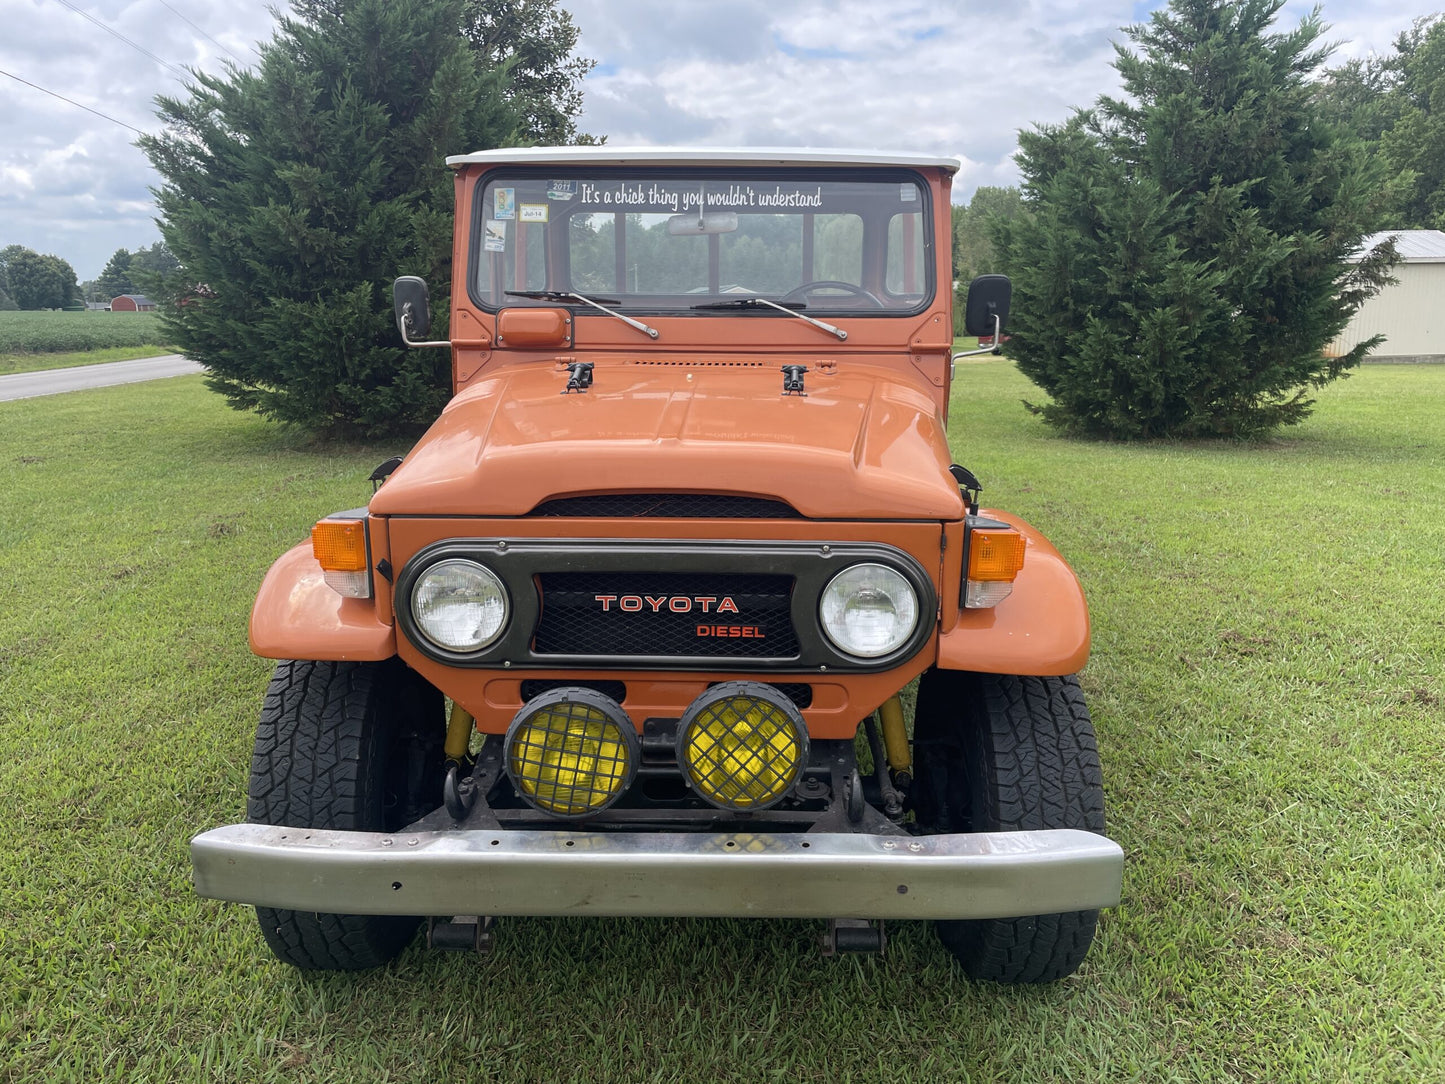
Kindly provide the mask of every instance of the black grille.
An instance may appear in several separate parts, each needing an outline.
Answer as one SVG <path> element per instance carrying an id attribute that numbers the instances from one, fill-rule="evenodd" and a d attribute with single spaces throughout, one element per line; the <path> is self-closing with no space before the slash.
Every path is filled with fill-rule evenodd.
<path id="1" fill-rule="evenodd" d="M 800 649 L 790 620 L 792 576 L 776 575 L 665 573 L 585 573 L 543 573 L 538 576 L 542 597 L 542 615 L 535 634 L 534 652 L 544 655 L 675 657 L 686 656 L 737 659 L 796 657 Z"/>
<path id="2" fill-rule="evenodd" d="M 812 705 L 813 697 L 813 689 L 810 684 L 799 683 L 766 682 L 766 684 L 791 700 L 798 709 L 807 709 Z M 708 685 L 710 689 L 722 682 L 713 682 Z"/>
<path id="3" fill-rule="evenodd" d="M 527 515 L 537 517 L 670 518 L 712 518 L 799 519 L 803 517 L 787 503 L 770 499 L 730 495 L 698 494 L 599 494 L 549 500 L 537 506 Z"/>
<path id="4" fill-rule="evenodd" d="M 546 692 L 561 688 L 586 688 L 606 696 L 620 704 L 626 699 L 626 687 L 624 682 L 607 680 L 587 681 L 548 679 L 532 679 L 521 682 L 521 697 L 524 703 Z"/>

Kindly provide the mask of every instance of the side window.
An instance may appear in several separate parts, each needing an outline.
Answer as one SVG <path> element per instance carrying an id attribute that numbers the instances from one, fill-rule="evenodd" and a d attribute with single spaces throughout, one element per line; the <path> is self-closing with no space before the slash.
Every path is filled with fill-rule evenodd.
<path id="1" fill-rule="evenodd" d="M 863 223 L 859 216 L 852 214 L 819 214 L 814 217 L 815 237 L 813 271 L 809 277 L 811 281 L 833 280 L 862 285 L 863 249 Z"/>
<path id="2" fill-rule="evenodd" d="M 622 289 L 617 282 L 616 251 L 616 215 L 600 213 L 581 213 L 572 215 L 568 220 L 568 237 L 570 261 L 570 281 L 565 287 L 585 294 L 592 293 L 602 294 L 613 293 Z"/>
<path id="3" fill-rule="evenodd" d="M 921 296 L 926 287 L 925 248 L 923 233 L 923 218 L 920 211 L 896 214 L 890 219 L 888 231 L 886 275 L 885 282 L 887 291 L 893 295 L 914 298 Z"/>
<path id="4" fill-rule="evenodd" d="M 489 185 L 483 194 L 484 211 L 483 234 L 475 271 L 477 293 L 494 305 L 507 303 L 504 290 L 539 290 L 548 288 L 549 279 L 546 240 L 549 224 L 545 221 L 522 221 L 519 216 L 517 187 L 504 183 L 500 185 Z M 523 192 L 519 198 L 526 199 L 533 195 Z"/>
<path id="5" fill-rule="evenodd" d="M 701 236 L 670 236 L 667 231 L 668 214 L 627 213 L 625 226 L 626 282 L 622 292 L 673 294 L 706 291 L 708 284 L 708 238 Z"/>
<path id="6" fill-rule="evenodd" d="M 720 292 L 778 294 L 785 293 L 800 284 L 802 241 L 802 215 L 748 214 L 740 216 L 737 230 L 719 236 L 720 262 Z"/>

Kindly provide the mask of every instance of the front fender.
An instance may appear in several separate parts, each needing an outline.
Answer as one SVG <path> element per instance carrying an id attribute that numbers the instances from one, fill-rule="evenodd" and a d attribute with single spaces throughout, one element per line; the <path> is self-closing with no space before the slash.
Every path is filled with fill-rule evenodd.
<path id="1" fill-rule="evenodd" d="M 994 510 L 985 510 L 984 515 L 1009 523 L 1026 537 L 1026 558 L 1008 599 L 990 609 L 963 609 L 955 626 L 940 636 L 937 666 L 941 669 L 1036 676 L 1055 676 L 1077 673 L 1089 656 L 1090 624 L 1083 591 L 1069 564 L 1043 535 L 1020 518 Z"/>
<path id="2" fill-rule="evenodd" d="M 327 586 L 309 541 L 297 545 L 276 561 L 261 584 L 250 618 L 250 643 L 252 651 L 260 657 L 284 659 L 376 661 L 389 658 L 397 652 L 394 628 L 377 617 L 376 599 L 344 598 Z"/>

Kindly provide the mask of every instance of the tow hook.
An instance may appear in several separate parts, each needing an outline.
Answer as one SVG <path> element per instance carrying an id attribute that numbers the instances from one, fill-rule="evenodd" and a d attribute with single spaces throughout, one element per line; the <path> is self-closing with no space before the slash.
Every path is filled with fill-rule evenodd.
<path id="1" fill-rule="evenodd" d="M 859 919 L 834 919 L 828 921 L 827 931 L 822 935 L 822 954 L 827 957 L 849 954 L 884 954 L 887 940 L 883 921 L 872 922 Z"/>
<path id="2" fill-rule="evenodd" d="M 429 948 L 448 951 L 472 952 L 479 955 L 489 954 L 494 946 L 494 931 L 495 919 L 490 916 L 461 915 L 448 919 L 433 916 L 428 918 L 427 929 L 427 944 Z"/>

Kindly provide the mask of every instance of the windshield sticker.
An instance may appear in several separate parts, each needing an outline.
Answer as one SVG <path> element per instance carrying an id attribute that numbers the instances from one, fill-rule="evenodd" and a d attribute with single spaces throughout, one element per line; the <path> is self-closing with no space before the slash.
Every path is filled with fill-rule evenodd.
<path id="1" fill-rule="evenodd" d="M 506 187 L 494 189 L 494 209 L 493 218 L 497 220 L 510 220 L 515 218 L 515 188 Z"/>
<path id="2" fill-rule="evenodd" d="M 709 208 L 820 208 L 823 202 L 821 185 L 776 185 L 762 189 L 743 184 L 733 184 L 712 191 L 671 188 L 661 183 L 623 182 L 606 186 L 582 181 L 580 188 L 580 204 L 591 206 L 609 206 L 646 207 L 679 212 L 704 205 Z"/>
<path id="3" fill-rule="evenodd" d="M 900 183 L 900 198 L 901 202 L 913 202 L 917 200 L 918 192 L 917 187 L 910 183 Z"/>
<path id="4" fill-rule="evenodd" d="M 520 207 L 520 222 L 547 223 L 549 218 L 549 206 L 545 204 L 535 204 L 523 203 Z"/>
<path id="5" fill-rule="evenodd" d="M 577 194 L 577 180 L 553 180 L 548 182 L 547 196 L 549 200 L 572 200 Z"/>
<path id="6" fill-rule="evenodd" d="M 484 252 L 503 252 L 505 248 L 507 229 L 507 221 L 487 221 L 485 225 Z"/>

